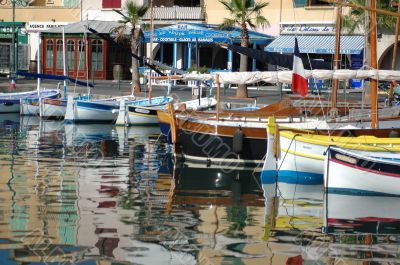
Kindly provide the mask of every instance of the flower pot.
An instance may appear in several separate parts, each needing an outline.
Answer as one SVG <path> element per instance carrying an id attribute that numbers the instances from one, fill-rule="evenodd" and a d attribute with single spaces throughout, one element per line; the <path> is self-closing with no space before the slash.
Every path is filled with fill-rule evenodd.
<path id="1" fill-rule="evenodd" d="M 124 75 L 124 73 L 123 64 L 114 64 L 113 67 L 113 80 L 122 80 Z"/>

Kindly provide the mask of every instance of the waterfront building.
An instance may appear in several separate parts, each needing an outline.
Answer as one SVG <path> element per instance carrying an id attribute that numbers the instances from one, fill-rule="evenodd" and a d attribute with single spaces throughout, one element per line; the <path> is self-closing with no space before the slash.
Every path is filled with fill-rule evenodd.
<path id="1" fill-rule="evenodd" d="M 263 11 L 263 15 L 270 21 L 270 26 L 265 28 L 256 30 L 265 34 L 278 37 L 265 49 L 269 51 L 283 53 L 292 53 L 294 45 L 294 36 L 300 36 L 299 43 L 301 52 L 309 53 L 311 58 L 317 58 L 332 61 L 334 52 L 335 40 L 334 36 L 337 11 L 337 7 L 323 1 L 313 0 L 279 0 L 275 1 L 269 0 L 264 0 L 270 4 Z M 346 64 L 346 67 L 359 68 L 366 62 L 363 57 L 364 53 L 364 47 L 368 52 L 368 41 L 366 40 L 364 32 L 360 31 L 351 35 L 343 33 L 341 50 L 343 55 L 342 62 Z M 382 30 L 378 35 L 378 41 L 377 54 L 380 69 L 390 69 L 393 55 L 393 49 L 395 41 L 394 36 L 394 32 L 390 32 Z M 207 23 L 214 24 L 218 24 L 222 22 L 223 18 L 229 16 L 229 13 L 219 1 L 209 0 L 204 0 L 204 8 L 207 15 Z M 344 13 L 350 11 L 346 7 Z"/>
<path id="2" fill-rule="evenodd" d="M 41 1 L 37 0 L 35 1 L 30 1 L 25 5 L 21 5 L 17 3 L 15 10 L 15 37 L 17 45 L 18 67 L 19 70 L 28 70 L 30 62 L 37 61 L 37 53 L 39 32 L 52 28 L 64 25 L 70 22 L 80 20 L 81 12 L 79 0 L 63 0 Z M 11 63 L 13 59 L 12 47 L 13 11 L 10 1 L 4 1 L 5 5 L 0 6 L 0 73 L 9 74 Z"/>

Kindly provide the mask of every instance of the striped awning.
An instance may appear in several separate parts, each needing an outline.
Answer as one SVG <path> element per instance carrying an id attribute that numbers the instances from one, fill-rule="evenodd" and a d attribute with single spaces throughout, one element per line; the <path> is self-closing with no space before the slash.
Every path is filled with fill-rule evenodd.
<path id="1" fill-rule="evenodd" d="M 298 40 L 299 48 L 301 53 L 328 54 L 334 54 L 335 50 L 335 36 L 331 35 L 305 35 L 301 36 L 297 36 Z M 269 45 L 264 49 L 269 52 L 290 53 L 289 54 L 294 52 L 295 39 L 295 35 L 281 35 L 269 44 Z M 363 51 L 365 38 L 364 36 L 341 36 L 341 43 L 340 54 L 359 54 Z"/>

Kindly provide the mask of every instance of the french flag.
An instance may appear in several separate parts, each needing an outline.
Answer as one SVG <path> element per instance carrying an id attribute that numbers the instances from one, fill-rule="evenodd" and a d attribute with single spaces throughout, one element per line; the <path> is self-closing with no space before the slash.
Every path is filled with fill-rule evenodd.
<path id="1" fill-rule="evenodd" d="M 301 59 L 298 45 L 298 41 L 296 37 L 295 39 L 295 44 L 294 53 L 293 64 L 292 85 L 292 91 L 293 93 L 297 93 L 304 97 L 308 94 L 308 81 L 307 81 L 304 67 L 302 59 Z"/>

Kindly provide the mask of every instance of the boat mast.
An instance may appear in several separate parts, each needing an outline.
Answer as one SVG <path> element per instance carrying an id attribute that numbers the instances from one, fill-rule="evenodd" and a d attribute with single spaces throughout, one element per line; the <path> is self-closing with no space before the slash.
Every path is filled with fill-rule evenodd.
<path id="1" fill-rule="evenodd" d="M 41 69 L 41 46 L 42 42 L 41 37 L 41 32 L 39 32 L 38 40 L 38 44 L 37 61 L 37 74 L 39 75 L 37 79 L 37 89 L 38 97 L 40 96 L 41 78 L 40 79 Z"/>
<path id="2" fill-rule="evenodd" d="M 67 72 L 66 57 L 66 42 L 65 33 L 65 29 L 64 25 L 62 29 L 62 33 L 63 51 L 63 69 L 64 79 L 63 84 L 64 92 L 63 90 L 64 96 L 64 100 L 67 100 L 67 82 L 66 77 L 68 76 Z"/>
<path id="3" fill-rule="evenodd" d="M 397 66 L 397 58 L 398 44 L 398 40 L 400 28 L 400 17 L 397 17 L 396 21 L 395 38 L 393 55 L 392 64 L 392 70 L 396 70 Z M 394 99 L 394 91 L 395 87 L 393 86 L 396 84 L 392 83 L 390 87 L 389 97 L 389 101 L 390 105 L 391 105 Z M 397 3 L 398 11 L 400 14 L 400 3 Z"/>
<path id="4" fill-rule="evenodd" d="M 149 64 L 152 65 L 153 61 L 153 35 L 154 31 L 153 16 L 153 2 L 154 1 L 150 0 L 150 51 Z M 149 90 L 149 104 L 151 104 L 152 98 L 152 70 L 150 67 L 149 72 L 149 76 L 148 81 L 149 79 L 149 86 L 148 84 Z"/>
<path id="5" fill-rule="evenodd" d="M 370 3 L 371 10 L 370 13 L 370 51 L 371 61 L 370 65 L 372 69 L 378 69 L 377 62 L 377 38 L 376 11 L 372 11 L 376 9 L 376 0 L 371 0 Z M 371 108 L 372 122 L 371 127 L 374 129 L 378 127 L 378 109 L 377 98 L 378 90 L 377 79 L 371 79 Z"/>
<path id="6" fill-rule="evenodd" d="M 334 70 L 338 70 L 340 66 L 341 59 L 340 48 L 340 38 L 342 19 L 342 4 L 341 6 L 342 1 L 338 0 L 337 14 L 336 25 L 336 39 L 334 59 Z M 332 95 L 332 104 L 331 115 L 333 118 L 337 116 L 337 95 L 338 93 L 339 81 L 336 79 L 333 80 Z"/>

